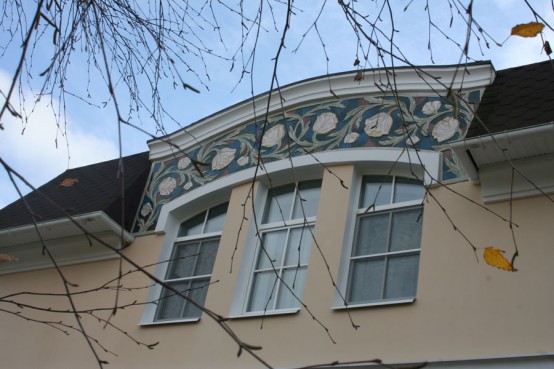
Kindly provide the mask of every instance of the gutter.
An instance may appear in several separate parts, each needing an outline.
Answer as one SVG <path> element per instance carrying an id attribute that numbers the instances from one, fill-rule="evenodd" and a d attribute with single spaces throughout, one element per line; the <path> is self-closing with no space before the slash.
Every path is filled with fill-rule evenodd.
<path id="1" fill-rule="evenodd" d="M 479 171 L 479 165 L 476 163 L 471 154 L 471 150 L 489 145 L 500 145 L 499 149 L 505 150 L 510 141 L 519 140 L 528 137 L 546 135 L 552 135 L 554 138 L 554 122 L 551 122 L 535 126 L 500 132 L 470 138 L 450 143 L 449 146 L 455 152 L 462 164 L 467 174 L 470 181 L 474 184 L 480 184 Z"/>
<path id="2" fill-rule="evenodd" d="M 133 236 L 102 211 L 78 215 L 70 218 L 64 218 L 38 223 L 36 227 L 32 224 L 0 230 L 0 253 L 5 253 L 18 259 L 15 263 L 0 263 L 0 275 L 28 271 L 50 268 L 55 265 L 62 266 L 119 258 L 119 252 L 104 246 L 102 242 L 106 242 L 116 249 L 121 249 L 134 240 Z M 44 255 L 42 251 L 43 244 L 41 239 L 47 244 L 56 264 L 49 257 Z M 88 237 L 74 222 L 78 224 L 101 242 L 95 242 Z"/>
<path id="3" fill-rule="evenodd" d="M 95 222 L 95 229 L 97 224 L 103 227 L 101 231 L 97 229 L 89 232 L 92 234 L 109 231 L 119 235 L 123 235 L 123 245 L 131 243 L 135 237 L 102 211 L 96 212 L 72 216 L 73 221 L 69 218 L 62 218 L 54 220 L 37 223 L 38 230 L 42 230 L 66 227 L 74 227 L 77 233 L 63 236 L 83 235 L 83 232 L 73 222 L 79 223 L 82 227 L 86 229 L 86 224 L 90 222 Z M 34 224 L 27 225 L 0 230 L 0 248 L 25 243 L 41 241 L 36 233 L 36 228 Z M 6 244 L 3 241 L 15 238 L 25 239 L 25 242 Z M 54 239 L 59 237 L 50 237 L 46 236 L 44 240 Z"/>

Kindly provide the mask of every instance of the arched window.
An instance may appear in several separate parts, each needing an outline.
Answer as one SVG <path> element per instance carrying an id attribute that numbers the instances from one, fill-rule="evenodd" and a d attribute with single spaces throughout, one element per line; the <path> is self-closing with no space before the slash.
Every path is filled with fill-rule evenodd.
<path id="1" fill-rule="evenodd" d="M 197 303 L 203 305 L 205 301 L 224 223 L 228 204 L 224 203 L 215 207 L 208 209 L 181 223 L 175 241 L 165 274 L 164 281 Z M 197 306 L 168 289 L 163 288 L 160 295 L 155 314 L 154 321 L 172 321 L 184 319 L 198 319 L 203 312 Z"/>

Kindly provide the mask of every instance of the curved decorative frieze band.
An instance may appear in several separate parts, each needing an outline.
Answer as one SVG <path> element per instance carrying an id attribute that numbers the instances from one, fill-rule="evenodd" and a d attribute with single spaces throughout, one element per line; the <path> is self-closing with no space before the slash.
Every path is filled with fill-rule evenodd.
<path id="1" fill-rule="evenodd" d="M 135 221 L 134 232 L 145 232 L 154 228 L 162 206 L 170 201 L 195 188 L 220 177 L 257 165 L 260 160 L 265 163 L 322 151 L 364 147 L 405 147 L 426 150 L 445 151 L 442 176 L 436 180 L 451 179 L 464 175 L 451 151 L 446 151 L 448 143 L 464 137 L 473 114 L 464 106 L 453 106 L 443 97 L 379 96 L 334 100 L 297 108 L 269 118 L 262 137 L 263 125 L 261 121 L 249 123 L 219 135 L 208 142 L 204 142 L 182 154 L 153 164 L 150 178 Z"/>

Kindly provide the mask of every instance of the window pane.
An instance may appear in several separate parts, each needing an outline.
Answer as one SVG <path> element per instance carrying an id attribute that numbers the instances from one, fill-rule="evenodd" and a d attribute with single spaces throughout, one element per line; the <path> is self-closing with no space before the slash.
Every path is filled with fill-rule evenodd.
<path id="1" fill-rule="evenodd" d="M 418 277 L 419 254 L 414 255 L 408 255 L 404 256 L 390 257 L 388 261 L 388 266 L 386 282 L 385 295 L 385 299 L 404 298 L 412 298 L 416 296 L 417 283 Z"/>
<path id="2" fill-rule="evenodd" d="M 198 253 L 198 242 L 194 242 L 190 243 L 177 243 L 174 247 L 173 255 L 168 268 L 166 279 L 186 278 L 192 276 L 194 272 L 194 267 Z"/>
<path id="3" fill-rule="evenodd" d="M 299 188 L 299 195 L 295 197 L 295 204 L 292 219 L 299 219 L 311 217 L 316 216 L 317 209 L 319 201 L 321 182 L 319 181 L 312 181 L 308 182 L 300 183 Z"/>
<path id="4" fill-rule="evenodd" d="M 182 318 L 183 309 L 185 304 L 185 300 L 180 296 L 175 294 L 171 291 L 164 288 L 161 295 L 160 299 L 158 303 L 155 320 L 163 320 L 178 319 Z M 189 285 L 189 281 L 179 282 L 171 283 L 171 286 L 182 292 L 188 291 Z"/>
<path id="5" fill-rule="evenodd" d="M 390 213 L 384 213 L 386 214 L 373 215 L 360 217 L 358 223 L 357 237 L 356 238 L 352 256 L 359 256 L 379 253 L 383 253 L 387 251 Z"/>
<path id="6" fill-rule="evenodd" d="M 273 310 L 273 303 L 275 295 L 276 285 L 276 274 L 272 271 L 255 273 L 253 277 L 253 284 L 247 311 L 256 311 Z"/>
<path id="7" fill-rule="evenodd" d="M 206 298 L 209 284 L 209 279 L 202 279 L 193 281 L 187 295 L 189 297 L 197 303 L 203 306 Z M 185 307 L 183 314 L 183 317 L 190 318 L 200 317 L 203 311 L 197 307 L 193 304 L 189 302 L 186 302 Z"/>
<path id="8" fill-rule="evenodd" d="M 421 242 L 422 221 L 421 217 L 422 213 L 422 208 L 405 211 L 392 213 L 392 219 L 391 240 L 390 251 L 399 251 L 413 249 L 419 249 Z"/>
<path id="9" fill-rule="evenodd" d="M 202 212 L 194 217 L 182 223 L 179 228 L 178 237 L 181 237 L 201 234 L 203 230 L 204 221 L 205 221 L 206 212 Z"/>
<path id="10" fill-rule="evenodd" d="M 277 304 L 277 309 L 296 308 L 301 305 L 297 298 L 302 298 L 305 282 L 307 269 L 305 266 L 300 268 L 293 268 L 285 270 L 282 277 L 283 281 L 280 284 L 278 299 Z"/>
<path id="11" fill-rule="evenodd" d="M 376 258 L 378 259 L 364 260 L 359 260 L 353 261 L 351 266 L 350 285 L 347 297 L 348 303 L 360 303 L 378 300 L 382 299 L 382 290 L 384 274 L 385 258 Z"/>
<path id="12" fill-rule="evenodd" d="M 195 273 L 198 276 L 203 275 L 207 275 L 211 274 L 213 269 L 214 263 L 218 249 L 219 239 L 213 239 L 206 241 L 202 242 L 199 249 L 199 254 L 197 259 L 197 263 Z"/>
<path id="13" fill-rule="evenodd" d="M 394 200 L 395 203 L 399 202 L 424 199 L 423 198 L 425 194 L 425 189 L 421 182 L 415 179 L 397 177 L 396 182 Z"/>
<path id="14" fill-rule="evenodd" d="M 306 264 L 308 263 L 311 248 L 312 240 L 312 234 L 310 228 L 313 232 L 313 227 L 304 227 L 294 228 L 290 232 L 287 251 L 284 265 L 291 266 L 291 265 Z"/>
<path id="15" fill-rule="evenodd" d="M 373 204 L 377 206 L 391 203 L 392 185 L 392 177 L 384 176 L 366 176 L 363 181 L 362 188 L 362 194 L 359 208 L 367 208 Z"/>
<path id="16" fill-rule="evenodd" d="M 224 221 L 227 209 L 228 203 L 220 205 L 209 210 L 208 220 L 205 228 L 204 233 L 215 232 L 219 232 L 223 230 Z"/>
<path id="17" fill-rule="evenodd" d="M 287 236 L 288 230 L 283 230 L 265 233 L 262 238 L 263 242 L 258 254 L 258 258 L 257 269 L 263 269 L 272 268 L 272 263 L 277 267 L 281 267 L 284 250 L 287 240 Z"/>
<path id="18" fill-rule="evenodd" d="M 291 212 L 291 207 L 293 202 L 294 190 L 294 185 L 289 185 L 287 186 L 279 187 L 273 190 L 269 189 L 269 195 L 268 204 L 266 208 L 264 219 L 264 223 L 269 223 L 281 221 L 285 220 L 289 220 Z"/>
<path id="19" fill-rule="evenodd" d="M 168 263 L 165 280 L 199 303 L 203 304 L 206 296 L 210 279 L 218 249 L 219 238 L 194 237 L 194 239 L 174 243 L 171 259 Z M 200 213 L 180 224 L 177 237 L 202 236 L 203 233 L 212 232 L 221 232 L 228 204 L 225 203 Z M 165 320 L 200 317 L 202 311 L 193 304 L 163 288 L 154 320 Z"/>

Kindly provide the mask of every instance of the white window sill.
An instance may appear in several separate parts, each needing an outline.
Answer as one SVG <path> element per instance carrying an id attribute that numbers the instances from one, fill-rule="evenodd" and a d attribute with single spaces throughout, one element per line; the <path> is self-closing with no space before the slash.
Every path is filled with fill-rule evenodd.
<path id="1" fill-rule="evenodd" d="M 337 305 L 332 307 L 333 310 L 341 310 L 352 309 L 372 307 L 379 306 L 406 304 L 414 303 L 416 299 L 414 298 L 407 298 L 409 299 L 390 300 L 373 302 L 365 303 L 349 304 L 348 306 L 342 305 Z"/>
<path id="2" fill-rule="evenodd" d="M 171 324 L 193 323 L 197 322 L 201 319 L 199 318 L 186 318 L 182 319 L 166 320 L 161 321 L 141 322 L 140 321 L 139 326 L 153 326 Z"/>
<path id="3" fill-rule="evenodd" d="M 229 319 L 237 319 L 257 317 L 261 317 L 281 315 L 286 315 L 297 314 L 300 310 L 300 308 L 293 308 L 291 309 L 284 309 L 267 311 L 263 312 L 264 311 L 250 312 L 246 312 L 239 315 L 230 315 L 226 317 Z"/>

